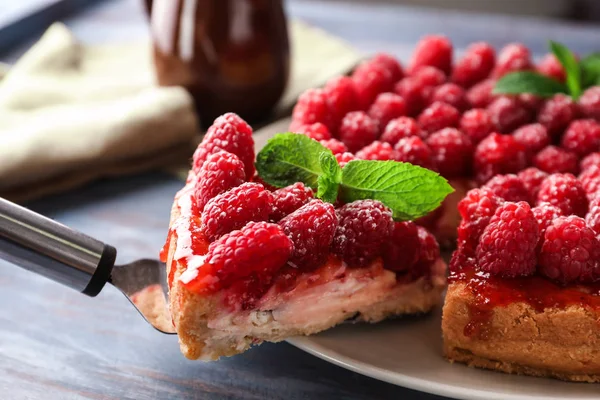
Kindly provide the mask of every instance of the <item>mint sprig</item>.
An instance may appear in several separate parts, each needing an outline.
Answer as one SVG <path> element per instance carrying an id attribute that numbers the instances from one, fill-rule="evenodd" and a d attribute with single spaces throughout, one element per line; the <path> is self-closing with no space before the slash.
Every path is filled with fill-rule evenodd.
<path id="1" fill-rule="evenodd" d="M 282 133 L 274 136 L 258 154 L 256 165 L 259 175 L 266 183 L 278 187 L 287 186 L 299 181 L 314 189 L 318 198 L 333 203 L 339 198 L 345 203 L 363 199 L 372 199 L 380 201 L 391 209 L 396 220 L 412 220 L 425 215 L 439 207 L 444 198 L 453 191 L 447 181 L 437 173 L 411 164 L 392 161 L 379 161 L 353 160 L 341 169 L 331 151 L 320 144 L 304 135 L 289 133 Z"/>

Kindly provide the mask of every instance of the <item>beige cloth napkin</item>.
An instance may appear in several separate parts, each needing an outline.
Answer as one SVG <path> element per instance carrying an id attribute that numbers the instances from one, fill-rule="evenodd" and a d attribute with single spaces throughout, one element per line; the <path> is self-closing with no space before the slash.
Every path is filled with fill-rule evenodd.
<path id="1" fill-rule="evenodd" d="M 57 23 L 50 27 L 40 40 L 10 69 L 0 64 L 0 196 L 20 201 L 72 188 L 98 178 L 133 173 L 148 169 L 165 168 L 179 172 L 177 165 L 187 168 L 194 142 L 198 140 L 197 121 L 190 96 L 180 87 L 163 88 L 155 86 L 149 42 L 145 41 L 136 43 L 87 46 L 79 42 L 64 25 Z M 294 21 L 289 25 L 292 48 L 292 72 L 290 82 L 276 113 L 280 116 L 288 112 L 300 92 L 309 87 L 319 86 L 333 75 L 346 72 L 360 59 L 360 55 L 345 43 L 301 22 Z"/>

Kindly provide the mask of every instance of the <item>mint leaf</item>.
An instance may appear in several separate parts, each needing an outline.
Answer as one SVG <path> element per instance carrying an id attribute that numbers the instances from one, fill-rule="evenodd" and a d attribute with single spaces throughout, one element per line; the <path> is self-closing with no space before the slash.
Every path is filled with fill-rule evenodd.
<path id="1" fill-rule="evenodd" d="M 600 84 L 600 53 L 592 53 L 581 60 L 580 65 L 582 76 L 582 82 L 583 90 L 591 86 L 598 85 Z"/>
<path id="2" fill-rule="evenodd" d="M 333 203 L 337 200 L 339 185 L 341 181 L 342 171 L 335 157 L 331 152 L 322 152 L 319 157 L 319 161 L 324 175 L 318 176 L 318 186 L 317 197 L 328 202 Z"/>
<path id="3" fill-rule="evenodd" d="M 342 170 L 342 183 L 340 187 L 340 194 L 343 202 L 349 202 L 364 199 L 372 199 L 381 201 L 393 211 L 394 218 L 398 220 L 412 220 L 425 215 L 439 207 L 444 198 L 454 190 L 445 179 L 435 172 L 411 164 L 392 161 L 381 161 L 355 160 L 349 162 Z"/>
<path id="4" fill-rule="evenodd" d="M 559 81 L 537 73 L 529 71 L 522 71 L 510 73 L 502 77 L 496 84 L 493 90 L 493 94 L 511 94 L 530 93 L 542 97 L 550 97 L 557 93 L 567 93 L 567 87 Z"/>
<path id="5" fill-rule="evenodd" d="M 328 152 L 333 157 L 331 151 L 323 146 L 318 142 L 304 135 L 291 133 L 280 133 L 271 138 L 257 156 L 256 167 L 260 177 L 268 184 L 278 187 L 284 187 L 297 182 L 302 182 L 314 190 L 318 189 L 318 177 L 324 174 L 320 161 L 320 154 Z"/>
<path id="6" fill-rule="evenodd" d="M 582 91 L 581 78 L 581 69 L 573 53 L 565 46 L 559 43 L 550 40 L 550 47 L 552 51 L 564 68 L 566 73 L 566 83 L 571 96 L 575 99 L 579 97 Z"/>

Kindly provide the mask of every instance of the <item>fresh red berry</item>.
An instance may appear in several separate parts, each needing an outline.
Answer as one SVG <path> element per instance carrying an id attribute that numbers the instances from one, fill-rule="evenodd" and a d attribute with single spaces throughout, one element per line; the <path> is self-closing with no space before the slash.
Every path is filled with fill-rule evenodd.
<path id="1" fill-rule="evenodd" d="M 332 151 L 333 154 L 340 154 L 348 151 L 348 149 L 344 143 L 336 139 L 330 139 L 328 140 L 321 140 L 320 143 L 325 147 Z"/>
<path id="2" fill-rule="evenodd" d="M 435 88 L 432 94 L 430 101 L 432 103 L 436 102 L 440 102 L 448 104 L 454 107 L 459 110 L 463 110 L 468 107 L 468 103 L 466 99 L 464 89 L 456 84 L 452 83 L 446 83 Z"/>
<path id="3" fill-rule="evenodd" d="M 357 159 L 368 160 L 379 160 L 383 161 L 388 160 L 395 160 L 397 157 L 395 151 L 389 143 L 379 141 L 375 141 L 360 150 L 355 155 Z"/>
<path id="4" fill-rule="evenodd" d="M 216 119 L 212 126 L 208 130 L 204 138 L 196 150 L 193 156 L 193 169 L 197 174 L 209 155 L 221 151 L 226 151 L 236 155 L 244 164 L 244 168 L 247 179 L 253 178 L 255 171 L 254 160 L 255 156 L 254 151 L 254 143 L 251 127 L 238 116 L 232 113 L 228 113 Z"/>
<path id="5" fill-rule="evenodd" d="M 521 104 L 516 97 L 500 96 L 487 106 L 487 110 L 497 131 L 501 133 L 509 133 L 521 126 L 530 122 L 533 116 L 529 109 L 528 109 Z"/>
<path id="6" fill-rule="evenodd" d="M 333 205 L 316 199 L 304 205 L 281 220 L 279 224 L 282 228 L 284 232 L 292 241 L 294 245 L 294 249 L 289 262 L 302 269 L 314 269 L 321 265 L 326 261 L 329 250 L 337 225 L 337 217 Z"/>
<path id="7" fill-rule="evenodd" d="M 582 186 L 586 193 L 589 200 L 599 197 L 600 193 L 600 167 L 596 166 L 591 166 L 585 170 L 580 174 L 578 178 Z"/>
<path id="8" fill-rule="evenodd" d="M 492 72 L 492 76 L 495 78 L 499 78 L 507 74 L 507 73 L 532 69 L 531 55 L 529 49 L 522 44 L 518 43 L 511 43 L 502 48 L 498 55 L 497 63 Z"/>
<path id="9" fill-rule="evenodd" d="M 576 216 L 558 217 L 546 230 L 539 260 L 540 273 L 551 279 L 563 284 L 575 282 L 594 282 L 600 278 L 600 245 L 595 233 L 586 223 L 584 219 Z"/>
<path id="10" fill-rule="evenodd" d="M 597 236 L 600 235 L 600 198 L 595 198 L 590 202 L 589 206 L 589 210 L 585 218 L 587 224 L 590 228 L 594 230 Z"/>
<path id="11" fill-rule="evenodd" d="M 578 116 L 578 111 L 576 103 L 569 96 L 562 94 L 557 94 L 546 101 L 540 110 L 537 118 L 539 122 L 547 128 L 548 132 L 551 137 L 558 137 L 566 129 L 570 122 Z"/>
<path id="12" fill-rule="evenodd" d="M 584 91 L 578 101 L 579 107 L 584 116 L 595 119 L 600 122 L 600 86 L 593 86 Z"/>
<path id="13" fill-rule="evenodd" d="M 600 124 L 593 119 L 582 119 L 580 120 L 574 120 L 567 128 L 562 138 L 561 144 L 563 148 L 575 152 L 578 156 L 582 157 L 593 152 L 600 150 Z"/>
<path id="14" fill-rule="evenodd" d="M 360 109 L 365 110 L 373 103 L 378 94 L 392 91 L 395 82 L 394 81 L 392 75 L 388 69 L 382 65 L 373 63 L 368 61 L 358 66 L 353 73 L 352 76 L 358 97 Z"/>
<path id="15" fill-rule="evenodd" d="M 527 202 L 507 202 L 497 208 L 494 215 L 482 234 L 476 252 L 479 270 L 503 277 L 514 277 L 531 275 L 535 273 L 537 261 L 536 247 L 539 239 L 539 231 L 538 224 Z"/>
<path id="16" fill-rule="evenodd" d="M 493 47 L 487 43 L 483 42 L 477 42 L 470 45 L 466 50 L 464 55 L 454 66 L 451 77 L 452 81 L 464 87 L 469 87 L 487 78 L 494 67 L 495 63 L 495 51 Z"/>
<path id="17" fill-rule="evenodd" d="M 444 128 L 457 126 L 460 118 L 460 112 L 454 107 L 448 104 L 439 102 L 435 102 L 421 112 L 417 120 L 421 128 L 428 133 L 432 133 Z"/>
<path id="18" fill-rule="evenodd" d="M 510 135 L 502 135 L 497 133 L 493 133 L 485 138 L 476 146 L 474 154 L 474 170 L 478 182 L 483 183 L 487 182 L 493 176 L 499 174 L 516 173 L 527 166 L 527 161 L 525 149 Z"/>
<path id="19" fill-rule="evenodd" d="M 325 94 L 331 116 L 335 130 L 330 132 L 336 135 L 341 119 L 349 112 L 359 110 L 361 106 L 353 79 L 346 76 L 340 76 L 331 79 L 327 82 L 323 90 Z"/>
<path id="20" fill-rule="evenodd" d="M 367 114 L 372 118 L 377 121 L 380 132 L 383 132 L 389 121 L 402 116 L 406 115 L 406 105 L 404 99 L 399 95 L 392 93 L 382 93 L 377 96 L 374 102 L 370 107 Z"/>
<path id="21" fill-rule="evenodd" d="M 537 113 L 544 103 L 544 99 L 530 93 L 522 93 L 517 96 L 519 101 L 522 105 L 536 115 Z"/>
<path id="22" fill-rule="evenodd" d="M 338 224 L 334 237 L 332 246 L 333 252 L 341 257 L 349 266 L 364 266 L 381 254 L 382 247 L 392 234 L 394 224 L 391 211 L 380 202 L 373 200 L 360 200 L 344 205 L 337 210 Z"/>
<path id="23" fill-rule="evenodd" d="M 305 135 L 313 139 L 318 141 L 323 140 L 327 140 L 331 139 L 331 135 L 327 127 L 322 123 L 318 122 L 308 125 L 302 125 L 295 129 L 294 130 L 295 133 L 300 133 Z"/>
<path id="24" fill-rule="evenodd" d="M 475 251 L 477 245 L 480 237 L 496 210 L 504 201 L 488 188 L 471 189 L 467 194 L 458 204 L 458 209 L 462 218 L 458 230 L 458 240 L 459 248 L 463 248 L 470 254 Z"/>
<path id="25" fill-rule="evenodd" d="M 298 209 L 311 200 L 315 196 L 311 188 L 307 187 L 302 182 L 298 182 L 294 184 L 277 190 L 272 193 L 272 208 L 270 218 L 273 221 L 278 221 Z"/>
<path id="26" fill-rule="evenodd" d="M 378 135 L 378 125 L 376 121 L 363 112 L 358 111 L 349 113 L 343 118 L 338 133 L 338 137 L 347 147 L 350 152 L 355 152 L 374 141 Z"/>
<path id="27" fill-rule="evenodd" d="M 494 125 L 488 112 L 484 109 L 472 109 L 467 111 L 463 114 L 459 123 L 459 129 L 464 133 L 469 136 L 474 145 L 478 143 L 491 133 L 494 129 Z"/>
<path id="28" fill-rule="evenodd" d="M 468 136 L 454 128 L 446 128 L 432 134 L 426 142 L 432 152 L 434 162 L 441 175 L 447 178 L 466 176 L 470 169 L 473 151 L 473 146 Z"/>
<path id="29" fill-rule="evenodd" d="M 521 171 L 517 174 L 518 177 L 523 183 L 530 195 L 530 199 L 536 199 L 542 182 L 548 175 L 547 173 L 536 168 L 531 167 Z"/>
<path id="30" fill-rule="evenodd" d="M 537 72 L 561 82 L 564 82 L 566 77 L 564 69 L 559 61 L 554 54 L 548 53 L 539 62 L 536 67 Z"/>
<path id="31" fill-rule="evenodd" d="M 596 152 L 590 154 L 581 160 L 580 165 L 580 170 L 583 171 L 593 166 L 600 167 L 600 152 Z"/>
<path id="32" fill-rule="evenodd" d="M 336 128 L 335 125 L 332 112 L 329 106 L 326 92 L 322 89 L 315 89 L 311 88 L 303 92 L 299 97 L 294 107 L 292 114 L 292 122 L 298 125 L 308 125 L 319 122 L 324 124 L 330 132 Z"/>
<path id="33" fill-rule="evenodd" d="M 248 182 L 219 195 L 208 201 L 201 215 L 202 225 L 202 229 L 208 238 L 213 241 L 221 236 L 234 230 L 239 229 L 251 221 L 267 221 L 272 210 L 272 193 L 264 189 L 261 184 Z"/>
<path id="34" fill-rule="evenodd" d="M 426 85 L 416 77 L 406 77 L 394 85 L 394 92 L 402 97 L 405 101 L 407 114 L 413 116 L 418 115 L 428 103 L 434 89 L 434 86 Z"/>
<path id="35" fill-rule="evenodd" d="M 417 226 L 419 242 L 419 256 L 417 261 L 411 270 L 411 275 L 414 277 L 426 276 L 430 274 L 432 265 L 440 258 L 440 250 L 439 245 L 434 235 L 422 226 Z"/>
<path id="36" fill-rule="evenodd" d="M 406 221 L 404 222 L 395 222 L 392 235 L 384 244 L 383 257 L 385 269 L 401 272 L 409 271 L 418 260 L 420 252 L 420 243 L 417 226 L 413 221 Z"/>
<path id="37" fill-rule="evenodd" d="M 356 158 L 352 153 L 348 152 L 343 152 L 345 153 L 339 153 L 335 155 L 337 161 L 339 165 L 339 166 L 343 168 L 347 163 L 356 159 Z"/>
<path id="38" fill-rule="evenodd" d="M 400 63 L 396 58 L 389 54 L 383 53 L 377 53 L 372 57 L 371 62 L 382 66 L 386 68 L 390 73 L 394 82 L 400 81 L 404 75 L 402 67 Z"/>
<path id="39" fill-rule="evenodd" d="M 578 169 L 578 159 L 576 154 L 567 150 L 554 146 L 547 146 L 535 155 L 533 159 L 533 164 L 541 170 L 550 173 L 576 173 Z"/>
<path id="40" fill-rule="evenodd" d="M 411 76 L 415 77 L 424 87 L 436 87 L 441 85 L 445 83 L 447 79 L 445 73 L 441 70 L 435 67 L 431 66 L 423 66 L 413 72 Z"/>
<path id="41" fill-rule="evenodd" d="M 196 183 L 194 192 L 197 206 L 199 210 L 203 210 L 207 202 L 216 196 L 242 184 L 245 180 L 244 163 L 235 155 L 225 151 L 219 151 L 208 156 L 205 162 L 200 169 Z"/>
<path id="42" fill-rule="evenodd" d="M 495 79 L 487 79 L 480 82 L 471 87 L 466 93 L 466 98 L 470 105 L 474 108 L 486 108 L 497 96 L 491 93 L 496 83 Z"/>
<path id="43" fill-rule="evenodd" d="M 543 203 L 532 208 L 533 215 L 538 223 L 538 226 L 540 234 L 540 240 L 538 241 L 538 245 L 544 244 L 543 243 L 544 236 L 547 229 L 552 223 L 555 219 L 563 215 L 559 208 L 548 203 Z"/>
<path id="44" fill-rule="evenodd" d="M 425 139 L 427 135 L 419 126 L 415 120 L 409 117 L 400 117 L 390 121 L 385 128 L 379 140 L 389 143 L 394 146 L 400 139 L 415 136 Z"/>
<path id="45" fill-rule="evenodd" d="M 452 56 L 453 50 L 451 42 L 447 37 L 440 35 L 429 35 L 423 37 L 417 44 L 409 64 L 408 70 L 411 74 L 422 66 L 432 66 L 437 68 L 448 74 L 451 70 Z"/>
<path id="46" fill-rule="evenodd" d="M 427 144 L 420 138 L 416 136 L 409 137 L 400 139 L 396 144 L 394 148 L 396 152 L 396 160 L 409 163 L 433 170 L 437 170 L 435 163 L 433 160 L 433 155 L 431 150 Z"/>
<path id="47" fill-rule="evenodd" d="M 484 186 L 491 190 L 493 192 L 499 197 L 506 201 L 515 202 L 523 201 L 531 203 L 532 199 L 529 192 L 522 181 L 518 177 L 517 175 L 511 174 L 507 174 L 505 175 L 497 175 L 488 181 Z"/>
<path id="48" fill-rule="evenodd" d="M 550 144 L 550 138 L 545 127 L 537 122 L 532 124 L 524 125 L 513 132 L 513 136 L 517 143 L 521 144 L 525 149 L 527 154 L 528 160 L 531 160 L 535 154 Z"/>
<path id="49" fill-rule="evenodd" d="M 546 202 L 556 206 L 561 210 L 564 215 L 570 215 L 574 214 L 583 217 L 588 212 L 588 202 L 585 191 L 582 185 L 573 175 L 568 173 L 562 174 L 557 173 L 549 176 L 542 182 L 537 198 L 537 204 Z"/>

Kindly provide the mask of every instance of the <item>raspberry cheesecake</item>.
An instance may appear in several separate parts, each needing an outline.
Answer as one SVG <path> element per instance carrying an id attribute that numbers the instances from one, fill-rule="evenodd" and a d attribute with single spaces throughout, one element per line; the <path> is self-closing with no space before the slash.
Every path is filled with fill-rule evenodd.
<path id="1" fill-rule="evenodd" d="M 444 195 L 432 202 L 428 198 L 419 203 L 410 198 L 398 209 L 394 199 L 380 201 L 360 193 L 354 199 L 351 191 L 361 184 L 344 187 L 344 180 L 352 180 L 353 171 L 376 173 L 361 168 L 412 168 L 416 187 L 408 191 L 412 196 L 420 190 L 417 186 L 445 180 L 428 170 L 403 163 L 370 163 L 334 157 L 327 148 L 303 135 L 288 134 L 277 137 L 255 158 L 251 128 L 235 114 L 227 114 L 215 120 L 194 155 L 193 165 L 184 188 L 177 194 L 172 208 L 169 235 L 161 256 L 167 262 L 170 308 L 183 354 L 190 359 L 212 360 L 240 353 L 264 341 L 278 342 L 294 335 L 309 335 L 332 327 L 345 321 L 377 322 L 392 316 L 427 312 L 441 301 L 441 295 L 446 283 L 446 267 L 434 236 L 422 227 L 396 215 L 413 212 L 417 216 L 438 206 Z M 316 163 L 332 159 L 328 167 L 333 173 L 314 176 L 305 174 L 309 170 L 321 171 Z M 321 151 L 313 162 L 307 159 L 314 149 Z M 283 156 L 300 158 L 278 163 Z M 281 150 L 287 142 L 294 143 L 285 150 Z"/>

